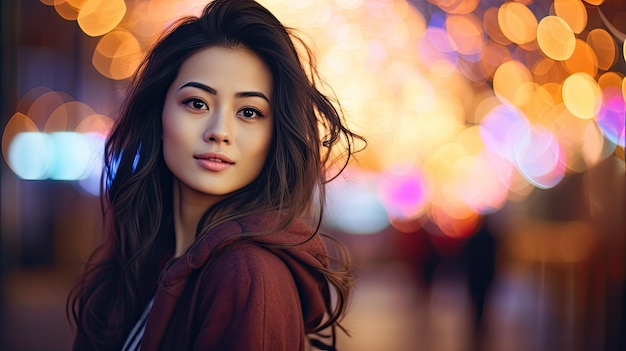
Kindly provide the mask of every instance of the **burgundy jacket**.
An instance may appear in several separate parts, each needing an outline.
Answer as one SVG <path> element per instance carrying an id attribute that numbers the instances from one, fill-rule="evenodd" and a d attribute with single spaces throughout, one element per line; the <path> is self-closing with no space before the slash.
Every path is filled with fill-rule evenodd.
<path id="1" fill-rule="evenodd" d="M 215 228 L 198 239 L 185 254 L 169 263 L 161 274 L 152 308 L 149 315 L 141 346 L 141 351 L 172 350 L 251 350 L 286 351 L 306 350 L 309 343 L 306 335 L 322 321 L 325 313 L 325 306 L 330 303 L 329 287 L 323 275 L 311 267 L 328 267 L 325 244 L 318 234 L 307 243 L 287 249 L 268 248 L 258 244 L 298 243 L 304 241 L 311 233 L 311 229 L 298 219 L 283 231 L 251 240 L 240 241 L 223 249 L 218 249 L 220 243 L 239 234 L 263 230 L 267 218 L 256 216 L 226 223 Z M 74 340 L 74 350 L 92 350 L 91 345 L 79 329 Z"/>

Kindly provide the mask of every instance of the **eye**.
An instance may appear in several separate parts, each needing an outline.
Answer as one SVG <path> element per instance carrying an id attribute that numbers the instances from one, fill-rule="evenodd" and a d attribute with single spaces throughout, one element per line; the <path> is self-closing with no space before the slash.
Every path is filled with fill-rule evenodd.
<path id="1" fill-rule="evenodd" d="M 238 112 L 238 116 L 239 115 L 245 119 L 253 119 L 257 118 L 262 117 L 264 116 L 262 112 L 259 110 L 255 108 L 249 107 L 247 107 L 242 109 Z"/>
<path id="2" fill-rule="evenodd" d="M 189 107 L 194 110 L 208 110 L 208 106 L 203 100 L 196 98 L 191 98 L 186 100 L 185 101 L 184 99 L 183 104 Z"/>

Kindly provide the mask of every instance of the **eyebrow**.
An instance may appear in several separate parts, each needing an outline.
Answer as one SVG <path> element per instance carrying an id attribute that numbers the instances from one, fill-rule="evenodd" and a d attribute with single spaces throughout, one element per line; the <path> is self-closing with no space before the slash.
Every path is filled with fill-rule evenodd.
<path id="1" fill-rule="evenodd" d="M 217 90 L 209 86 L 202 83 L 196 82 L 189 82 L 178 88 L 180 90 L 186 87 L 192 87 L 200 89 L 212 95 L 217 95 Z M 269 99 L 266 95 L 261 92 L 253 91 L 247 91 L 243 92 L 239 92 L 235 94 L 235 98 L 254 97 L 259 97 L 265 100 L 270 103 Z"/>

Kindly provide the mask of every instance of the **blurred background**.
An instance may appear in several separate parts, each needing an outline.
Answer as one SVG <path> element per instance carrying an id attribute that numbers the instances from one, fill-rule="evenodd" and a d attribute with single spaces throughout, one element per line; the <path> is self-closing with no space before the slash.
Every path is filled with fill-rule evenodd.
<path id="1" fill-rule="evenodd" d="M 315 48 L 320 72 L 341 102 L 350 126 L 368 139 L 369 145 L 341 177 L 331 183 L 324 229 L 338 236 L 350 248 L 359 280 L 345 325 L 353 336 L 339 339 L 341 350 L 574 350 L 626 350 L 626 201 L 624 151 L 626 101 L 626 2 L 622 0 L 263 0 L 264 4 L 285 24 L 298 29 L 301 37 Z M 72 336 L 64 311 L 66 293 L 101 234 L 99 183 L 101 150 L 129 79 L 155 35 L 181 16 L 199 13 L 206 1 L 185 0 L 1 0 L 1 64 L 0 129 L 2 133 L 0 259 L 0 350 L 68 350 Z"/>

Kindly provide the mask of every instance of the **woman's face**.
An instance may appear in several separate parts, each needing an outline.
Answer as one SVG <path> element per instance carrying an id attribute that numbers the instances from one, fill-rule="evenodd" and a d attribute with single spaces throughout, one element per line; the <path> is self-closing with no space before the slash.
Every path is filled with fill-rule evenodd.
<path id="1" fill-rule="evenodd" d="M 210 206 L 221 198 L 251 183 L 259 174 L 264 164 L 271 143 L 273 128 L 273 118 L 270 100 L 273 84 L 271 72 L 262 60 L 246 47 L 229 48 L 214 46 L 197 51 L 183 63 L 177 77 L 167 92 L 162 115 L 163 139 L 163 152 L 166 165 L 181 184 L 181 195 L 194 198 Z"/>

